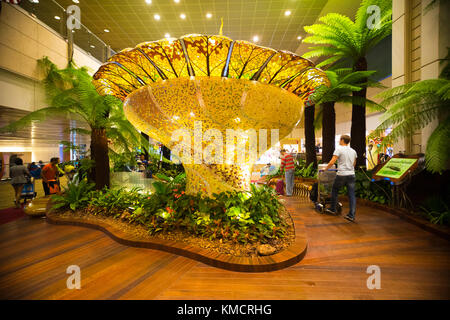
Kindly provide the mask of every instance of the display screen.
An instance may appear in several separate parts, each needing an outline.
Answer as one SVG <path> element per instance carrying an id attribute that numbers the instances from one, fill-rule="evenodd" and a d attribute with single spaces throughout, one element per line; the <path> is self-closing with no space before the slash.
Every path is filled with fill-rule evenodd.
<path id="1" fill-rule="evenodd" d="M 377 173 L 378 176 L 382 176 L 385 177 L 398 179 L 399 178 L 417 161 L 417 159 L 405 158 L 391 158 Z"/>

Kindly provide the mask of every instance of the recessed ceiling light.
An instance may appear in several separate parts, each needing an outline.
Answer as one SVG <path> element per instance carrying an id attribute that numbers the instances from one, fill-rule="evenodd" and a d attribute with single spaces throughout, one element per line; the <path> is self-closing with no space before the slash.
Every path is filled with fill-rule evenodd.
<path id="1" fill-rule="evenodd" d="M 95 46 L 94 45 L 90 45 L 91 48 L 95 48 Z"/>
<path id="2" fill-rule="evenodd" d="M 144 1 L 148 4 L 151 4 L 152 2 L 152 0 L 146 0 Z"/>
<path id="3" fill-rule="evenodd" d="M 160 20 L 160 15 L 159 14 L 155 14 L 154 17 L 155 20 Z"/>
<path id="4" fill-rule="evenodd" d="M 71 0 L 75 3 L 78 4 L 79 2 L 79 0 Z"/>
<path id="5" fill-rule="evenodd" d="M 253 42 L 258 42 L 259 40 L 259 36 L 255 35 L 253 38 Z"/>
<path id="6" fill-rule="evenodd" d="M 186 16 L 183 12 L 181 15 L 180 13 L 180 18 L 183 19 L 187 18 L 186 17 Z"/>
<path id="7" fill-rule="evenodd" d="M 207 17 L 208 19 L 212 17 L 212 14 L 211 13 L 207 13 L 206 15 L 206 19 Z"/>
<path id="8" fill-rule="evenodd" d="M 53 17 L 57 20 L 60 20 L 62 18 L 58 16 Z"/>
<path id="9" fill-rule="evenodd" d="M 39 0 L 30 0 L 30 2 L 35 4 L 39 3 Z"/>
<path id="10" fill-rule="evenodd" d="M 108 29 L 104 29 L 104 32 L 109 33 L 111 31 Z"/>
<path id="11" fill-rule="evenodd" d="M 170 38 L 170 34 L 169 33 L 165 33 L 164 37 L 166 38 Z"/>
<path id="12" fill-rule="evenodd" d="M 179 0 L 174 0 L 175 3 L 179 3 L 181 1 Z"/>
<path id="13" fill-rule="evenodd" d="M 297 40 L 301 40 L 302 38 L 302 36 L 298 36 L 297 39 Z"/>
<path id="14" fill-rule="evenodd" d="M 291 11 L 290 10 L 286 10 L 284 14 L 286 16 L 290 16 L 291 15 Z"/>

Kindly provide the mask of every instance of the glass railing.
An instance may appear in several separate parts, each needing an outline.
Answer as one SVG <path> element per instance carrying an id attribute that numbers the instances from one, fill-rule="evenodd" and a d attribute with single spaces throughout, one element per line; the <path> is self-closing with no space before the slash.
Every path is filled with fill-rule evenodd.
<path id="1" fill-rule="evenodd" d="M 71 32 L 73 36 L 73 43 L 100 61 L 105 62 L 107 58 L 115 53 L 110 47 L 80 22 L 80 29 L 69 30 L 66 23 L 67 19 L 66 9 L 53 0 L 38 1 L 34 0 L 25 0 L 20 2 L 20 6 L 30 14 L 44 23 L 66 39 L 70 36 L 69 32 Z"/>

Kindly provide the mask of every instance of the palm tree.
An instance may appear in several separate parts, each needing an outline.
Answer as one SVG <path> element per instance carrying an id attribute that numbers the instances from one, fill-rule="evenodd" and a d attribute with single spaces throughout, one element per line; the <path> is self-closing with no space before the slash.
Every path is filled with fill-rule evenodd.
<path id="1" fill-rule="evenodd" d="M 443 59 L 447 64 L 438 79 L 434 79 L 424 80 L 399 86 L 386 91 L 377 96 L 383 98 L 382 105 L 389 107 L 383 118 L 382 122 L 370 136 L 382 136 L 388 128 L 393 130 L 383 139 L 382 145 L 394 143 L 399 137 L 407 137 L 411 135 L 411 132 L 422 129 L 434 120 L 439 118 L 439 124 L 430 136 L 428 140 L 425 155 L 426 166 L 429 171 L 434 173 L 436 172 L 440 173 L 449 168 L 450 150 L 449 138 L 450 134 L 450 78 L 450 68 L 448 63 L 450 55 Z"/>
<path id="2" fill-rule="evenodd" d="M 305 107 L 304 112 L 304 128 L 305 140 L 306 162 L 307 167 L 312 162 L 314 167 L 317 167 L 317 158 L 315 144 L 315 105 L 314 104 Z"/>
<path id="3" fill-rule="evenodd" d="M 86 68 L 77 68 L 73 63 L 69 63 L 68 68 L 60 69 L 46 57 L 38 61 L 39 65 L 45 73 L 44 83 L 47 101 L 50 106 L 30 113 L 0 130 L 12 132 L 28 125 L 34 121 L 42 121 L 49 117 L 60 116 L 72 117 L 76 116 L 84 121 L 90 129 L 72 127 L 71 131 L 81 134 L 89 134 L 91 139 L 90 151 L 91 159 L 95 162 L 89 176 L 95 183 L 98 190 L 110 185 L 109 141 L 111 141 L 111 149 L 115 152 L 128 152 L 136 146 L 143 146 L 147 147 L 148 143 L 131 124 L 124 115 L 121 101 L 113 96 L 99 96 L 92 83 L 92 78 L 88 73 Z"/>
<path id="4" fill-rule="evenodd" d="M 367 71 L 367 62 L 366 57 L 368 52 L 383 39 L 391 33 L 392 23 L 391 15 L 392 13 L 392 1 L 388 0 L 363 0 L 353 22 L 349 17 L 336 13 L 330 13 L 318 19 L 321 23 L 303 27 L 311 35 L 302 40 L 306 43 L 316 44 L 317 46 L 311 47 L 309 52 L 304 55 L 305 58 L 322 57 L 329 57 L 321 63 L 317 65 L 318 67 L 328 65 L 336 62 L 340 60 L 350 59 L 352 62 L 352 67 L 353 71 Z M 358 154 L 357 165 L 365 165 L 366 134 L 366 111 L 365 104 L 356 104 L 354 103 L 352 107 L 351 144 Z M 359 98 L 356 100 L 363 100 L 366 96 L 366 87 L 361 90 L 353 92 L 353 96 Z"/>
<path id="5" fill-rule="evenodd" d="M 329 70 L 325 71 L 330 82 L 330 87 L 323 86 L 317 89 L 313 94 L 311 99 L 320 107 L 318 114 L 318 118 L 322 120 L 321 124 L 323 144 L 322 158 L 323 162 L 330 162 L 335 148 L 335 124 L 335 102 L 346 103 L 351 103 L 357 105 L 364 105 L 374 110 L 384 110 L 384 108 L 372 100 L 358 97 L 352 97 L 352 92 L 359 91 L 367 87 L 383 87 L 378 83 L 367 79 L 377 71 L 358 71 L 354 72 L 349 68 L 338 68 L 340 69 Z"/>

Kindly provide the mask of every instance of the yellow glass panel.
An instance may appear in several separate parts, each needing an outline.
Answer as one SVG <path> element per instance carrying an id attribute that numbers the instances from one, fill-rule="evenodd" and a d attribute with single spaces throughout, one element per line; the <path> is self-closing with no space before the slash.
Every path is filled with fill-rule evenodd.
<path id="1" fill-rule="evenodd" d="M 113 61 L 120 63 L 123 66 L 141 79 L 147 84 L 157 81 L 161 79 L 161 77 L 155 68 L 142 52 L 137 49 L 127 49 L 120 52 L 111 57 L 108 61 L 112 62 Z"/>
<path id="2" fill-rule="evenodd" d="M 118 62 L 112 61 L 101 66 L 98 72 L 94 76 L 94 80 L 105 79 L 103 80 L 107 80 L 97 85 L 107 85 L 107 83 L 111 83 L 111 87 L 114 87 L 115 92 L 117 89 L 121 92 L 125 92 L 128 94 L 139 88 L 144 85 L 144 84 L 139 81 L 137 77 L 125 69 Z"/>
<path id="3" fill-rule="evenodd" d="M 164 74 L 168 79 L 180 77 L 189 77 L 186 61 L 182 47 L 179 41 L 174 39 L 164 39 L 158 41 L 142 43 L 136 47 L 141 49 L 149 59 L 151 59 L 155 64 Z"/>
<path id="4" fill-rule="evenodd" d="M 232 40 L 227 37 L 199 35 L 194 35 L 192 36 L 185 36 L 183 38 L 190 61 L 196 76 L 220 76 L 225 65 L 230 45 Z"/>
<path id="5" fill-rule="evenodd" d="M 264 64 L 269 57 L 273 55 L 276 51 L 272 49 L 257 46 L 253 44 L 246 41 L 235 41 L 229 65 L 229 77 L 239 79 L 250 79 Z"/>
<path id="6" fill-rule="evenodd" d="M 312 67 L 312 63 L 308 60 L 304 59 L 297 55 L 290 53 L 279 51 L 274 55 L 268 63 L 266 67 L 263 71 L 259 79 L 260 82 L 267 83 L 280 86 L 289 79 L 297 74 L 301 71 L 308 67 Z"/>
<path id="7" fill-rule="evenodd" d="M 308 97 L 314 90 L 316 88 L 322 85 L 329 85 L 329 82 L 325 74 L 322 70 L 314 68 L 310 68 L 303 71 L 292 81 L 287 84 L 284 88 L 289 91 L 300 97 L 304 101 L 306 101 Z"/>

